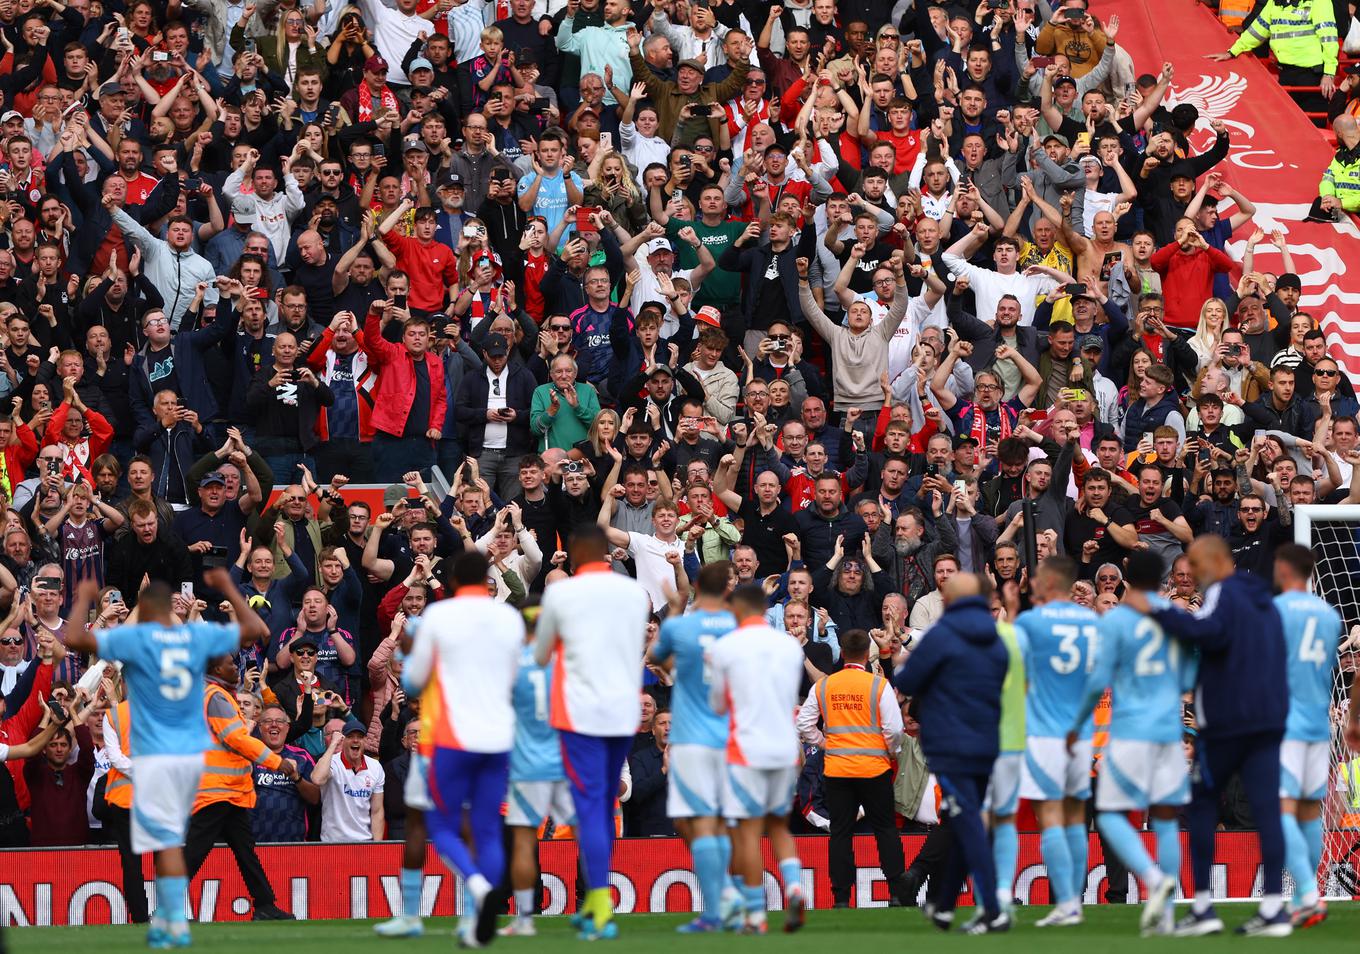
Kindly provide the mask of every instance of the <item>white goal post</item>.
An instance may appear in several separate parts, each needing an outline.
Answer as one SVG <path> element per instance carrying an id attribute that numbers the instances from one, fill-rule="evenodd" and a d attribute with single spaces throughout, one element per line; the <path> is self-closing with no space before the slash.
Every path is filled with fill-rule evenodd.
<path id="1" fill-rule="evenodd" d="M 1340 737 L 1339 727 L 1345 717 L 1350 687 L 1360 668 L 1360 505 L 1301 505 L 1293 508 L 1294 541 L 1308 547 L 1316 560 L 1312 589 L 1342 614 L 1343 637 L 1333 684 L 1333 768 L 1324 813 L 1324 847 L 1318 873 L 1322 895 L 1343 900 L 1360 897 L 1360 754 L 1351 751 Z"/>

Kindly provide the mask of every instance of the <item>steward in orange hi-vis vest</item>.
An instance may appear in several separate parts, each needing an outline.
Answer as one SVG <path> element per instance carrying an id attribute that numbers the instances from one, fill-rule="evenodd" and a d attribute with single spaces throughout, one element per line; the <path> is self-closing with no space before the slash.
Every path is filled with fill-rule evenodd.
<path id="1" fill-rule="evenodd" d="M 229 654 L 209 659 L 206 675 L 205 711 L 212 743 L 205 754 L 205 765 L 190 821 L 183 854 L 190 883 L 216 842 L 225 842 L 230 849 L 253 902 L 252 920 L 292 920 L 293 916 L 277 907 L 274 892 L 257 856 L 250 814 L 256 802 L 253 768 L 256 764 L 297 779 L 297 764 L 271 751 L 261 740 L 251 735 L 233 693 L 239 677 L 235 657 Z"/>
<path id="2" fill-rule="evenodd" d="M 799 711 L 798 723 L 804 742 L 819 742 L 816 724 L 821 722 L 825 753 L 823 791 L 829 819 L 829 870 L 834 905 L 849 905 L 855 884 L 853 834 L 861 812 L 874 835 L 880 866 L 890 891 L 900 904 L 914 904 L 919 883 L 913 887 L 906 875 L 905 860 L 894 807 L 893 774 L 903 731 L 902 713 L 890 679 L 866 671 L 871 645 L 869 633 L 855 628 L 841 634 L 843 669 L 816 682 Z"/>
<path id="3" fill-rule="evenodd" d="M 246 729 L 245 722 L 235 698 L 224 685 L 210 678 L 205 696 L 205 710 L 213 743 L 205 755 L 205 767 L 193 808 L 195 813 L 211 803 L 223 801 L 247 809 L 254 807 L 256 799 L 252 770 L 254 763 L 273 770 L 281 769 L 282 759 Z"/>
<path id="4" fill-rule="evenodd" d="M 880 775 L 892 767 L 879 716 L 878 698 L 887 682 L 880 676 L 873 675 L 862 669 L 846 668 L 821 680 L 816 688 L 825 738 L 825 774 L 829 777 L 871 778 Z"/>

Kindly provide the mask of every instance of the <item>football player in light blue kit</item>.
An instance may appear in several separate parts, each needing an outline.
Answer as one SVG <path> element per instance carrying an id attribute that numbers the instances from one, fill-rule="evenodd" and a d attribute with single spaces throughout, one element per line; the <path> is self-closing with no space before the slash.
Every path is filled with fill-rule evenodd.
<path id="1" fill-rule="evenodd" d="M 651 653 L 654 662 L 671 667 L 675 681 L 672 690 L 672 726 L 668 746 L 668 780 L 667 813 L 690 846 L 703 900 L 701 917 L 677 929 L 683 933 L 703 933 L 722 929 L 720 910 L 732 854 L 731 842 L 720 816 L 726 767 L 727 719 L 714 713 L 709 700 L 710 676 L 704 653 L 720 638 L 735 630 L 737 623 L 724 601 L 734 575 L 729 561 L 707 563 L 697 575 L 695 608 L 683 616 L 673 615 L 662 624 L 658 640 Z M 731 911 L 739 920 L 742 906 L 734 903 Z M 728 897 L 740 897 L 734 886 Z"/>
<path id="2" fill-rule="evenodd" d="M 1182 750 L 1182 693 L 1193 686 L 1193 662 L 1176 639 L 1167 636 L 1156 621 L 1122 604 L 1108 611 L 1100 620 L 1095 665 L 1086 680 L 1085 697 L 1067 736 L 1073 744 L 1108 686 L 1112 694 L 1109 740 L 1102 759 L 1096 793 L 1097 823 L 1108 844 L 1144 884 L 1148 896 L 1140 922 L 1144 936 L 1174 932 L 1174 916 L 1170 901 L 1180 877 L 1181 857 L 1178 812 L 1190 800 L 1189 774 Z M 1126 586 L 1155 600 L 1164 567 L 1159 555 L 1137 550 L 1129 558 L 1124 576 Z M 1125 814 L 1130 811 L 1148 811 L 1156 838 L 1157 860 L 1155 864 Z"/>
<path id="3" fill-rule="evenodd" d="M 1317 876 L 1323 845 L 1321 803 L 1325 796 L 1332 759 L 1329 744 L 1331 736 L 1330 715 L 1333 676 L 1343 624 L 1337 610 L 1307 590 L 1315 563 L 1309 548 L 1296 544 L 1285 544 L 1275 551 L 1274 580 L 1281 593 L 1273 599 L 1284 626 L 1290 699 L 1284 739 L 1281 746 L 1281 814 L 1286 846 L 1286 864 L 1295 882 L 1294 907 L 1291 918 L 1294 928 L 1312 927 L 1326 918 L 1326 904 L 1319 899 Z"/>
<path id="4" fill-rule="evenodd" d="M 68 651 L 97 652 L 102 659 L 121 662 L 131 710 L 130 751 L 134 784 L 131 825 L 132 849 L 138 854 L 155 852 L 157 906 L 146 938 L 149 946 L 156 949 L 188 947 L 191 942 L 186 915 L 188 881 L 183 851 L 186 829 L 204 765 L 204 754 L 211 741 L 204 712 L 204 674 L 208 660 L 269 636 L 268 627 L 250 607 L 223 568 L 205 569 L 204 583 L 224 594 L 234 609 L 237 625 L 224 625 L 201 622 L 180 623 L 171 611 L 171 589 L 160 581 L 153 581 L 138 595 L 137 623 L 91 632 L 75 625 L 68 628 L 65 640 Z M 80 583 L 68 619 L 85 620 L 99 587 L 88 578 Z"/>
<path id="5" fill-rule="evenodd" d="M 501 936 L 537 936 L 533 918 L 538 871 L 537 854 L 539 827 L 550 814 L 558 824 L 576 826 L 575 809 L 563 764 L 559 734 L 549 723 L 552 676 L 551 668 L 537 664 L 532 653 L 537 607 L 524 610 L 528 634 L 512 695 L 516 719 L 515 733 L 510 758 L 506 821 L 513 838 L 510 875 L 516 906 L 516 917 L 497 932 Z"/>
<path id="6" fill-rule="evenodd" d="M 1086 677 L 1093 664 L 1099 618 L 1093 611 L 1070 601 L 1070 591 L 1077 577 L 1077 564 L 1066 556 L 1046 558 L 1033 575 L 1033 596 L 1036 607 L 1016 617 L 1015 624 L 1029 682 L 1026 711 L 1027 741 L 1020 796 L 1034 802 L 1041 829 L 1041 849 L 1056 907 L 1035 926 L 1074 926 L 1082 923 L 1081 899 L 1086 884 L 1088 835 L 1085 820 L 1085 804 L 1090 794 L 1091 738 L 1093 728 L 1088 719 L 1074 745 L 1069 748 L 1065 739 L 1084 697 Z"/>

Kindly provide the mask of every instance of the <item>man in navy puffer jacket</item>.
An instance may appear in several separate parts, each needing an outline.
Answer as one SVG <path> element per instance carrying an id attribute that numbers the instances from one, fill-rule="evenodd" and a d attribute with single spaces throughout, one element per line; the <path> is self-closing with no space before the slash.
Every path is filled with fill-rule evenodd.
<path id="1" fill-rule="evenodd" d="M 1006 930 L 1010 925 L 1009 916 L 1000 911 L 996 897 L 994 864 L 982 817 L 982 804 L 994 763 L 998 755 L 1002 689 L 1010 659 L 999 636 L 979 576 L 961 573 L 948 580 L 943 589 L 945 613 L 925 634 L 895 678 L 897 690 L 916 699 L 921 746 L 930 769 L 935 773 L 944 794 L 944 806 L 955 837 L 952 856 L 943 878 L 933 879 L 930 900 L 936 925 L 948 930 L 965 875 L 972 874 L 975 895 L 985 908 L 966 928 L 971 934 Z"/>

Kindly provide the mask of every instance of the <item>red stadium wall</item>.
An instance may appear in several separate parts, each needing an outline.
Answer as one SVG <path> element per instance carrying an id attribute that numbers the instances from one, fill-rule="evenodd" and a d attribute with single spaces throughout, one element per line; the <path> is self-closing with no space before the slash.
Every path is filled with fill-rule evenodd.
<path id="1" fill-rule="evenodd" d="M 1360 300 L 1360 232 L 1351 216 L 1336 224 L 1303 222 L 1324 171 L 1335 152 L 1262 64 L 1249 54 L 1221 63 L 1204 59 L 1204 53 L 1228 49 L 1232 40 L 1208 7 L 1188 0 L 1094 0 L 1092 11 L 1103 18 L 1118 13 L 1121 23 L 1117 42 L 1131 54 L 1137 73 L 1158 73 L 1163 62 L 1173 62 L 1176 72 L 1165 106 L 1191 102 L 1201 116 L 1190 138 L 1196 153 L 1207 150 L 1214 141 L 1210 120 L 1222 119 L 1232 142 L 1228 158 L 1215 169 L 1258 206 L 1254 220 L 1237 232 L 1228 250 L 1239 262 L 1253 228 L 1284 231 L 1304 290 L 1299 307 L 1320 319 L 1331 353 L 1349 372 L 1352 380 L 1360 383 L 1360 326 L 1355 307 Z M 1280 254 L 1267 244 L 1256 251 L 1255 267 L 1257 271 L 1285 272 Z"/>
<path id="2" fill-rule="evenodd" d="M 304 919 L 337 919 L 387 917 L 400 897 L 397 875 L 403 847 L 399 844 L 262 846 L 258 852 L 282 905 Z M 21 926 L 125 923 L 118 854 L 110 849 L 0 850 L 0 914 L 4 924 Z M 695 909 L 695 882 L 687 849 L 678 838 L 622 840 L 615 851 L 613 880 L 620 913 L 688 912 Z M 189 892 L 194 919 L 202 921 L 244 920 L 249 914 L 248 896 L 228 849 L 218 848 L 210 856 Z M 1219 834 L 1213 888 L 1217 897 L 1245 897 L 1259 892 L 1259 856 L 1253 834 Z M 560 914 L 574 909 L 576 850 L 574 842 L 544 842 L 541 859 L 548 892 L 547 914 Z M 1047 904 L 1049 895 L 1036 834 L 1021 834 L 1016 892 L 1026 903 Z M 830 906 L 826 838 L 798 838 L 805 887 L 814 907 Z M 885 906 L 888 897 L 871 836 L 860 836 L 855 841 L 859 906 Z M 426 866 L 424 911 L 442 916 L 454 914 L 458 903 L 456 882 L 431 853 Z M 1098 839 L 1091 837 L 1087 900 L 1095 903 L 1105 880 Z M 774 864 L 767 851 L 766 889 L 773 906 L 778 904 Z M 920 850 L 921 836 L 905 837 L 908 858 Z"/>

